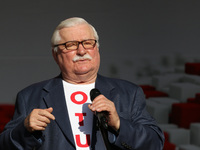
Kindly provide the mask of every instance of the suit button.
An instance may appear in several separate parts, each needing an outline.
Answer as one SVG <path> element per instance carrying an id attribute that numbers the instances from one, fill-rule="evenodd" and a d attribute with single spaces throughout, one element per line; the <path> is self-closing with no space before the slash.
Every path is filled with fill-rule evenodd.
<path id="1" fill-rule="evenodd" d="M 121 145 L 125 147 L 126 149 L 130 149 L 133 148 L 124 142 L 122 142 Z"/>
<path id="2" fill-rule="evenodd" d="M 125 142 L 122 142 L 121 145 L 124 146 L 125 144 Z"/>

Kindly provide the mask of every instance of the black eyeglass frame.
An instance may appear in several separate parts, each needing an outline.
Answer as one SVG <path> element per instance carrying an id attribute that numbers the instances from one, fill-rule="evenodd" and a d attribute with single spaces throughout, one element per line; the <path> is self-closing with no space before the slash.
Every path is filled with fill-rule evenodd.
<path id="1" fill-rule="evenodd" d="M 93 39 L 86 39 L 88 40 L 78 41 L 68 41 L 64 43 L 54 45 L 54 47 L 57 47 L 61 45 L 64 45 L 66 50 L 77 50 L 78 49 L 80 44 L 86 49 L 87 49 L 89 48 L 85 48 L 83 43 L 87 41 L 91 41 L 92 40 L 96 42 L 92 45 L 94 46 L 90 48 L 94 48 L 96 46 L 97 40 Z M 77 42 L 78 44 L 76 49 L 67 49 L 66 44 L 71 42 Z"/>

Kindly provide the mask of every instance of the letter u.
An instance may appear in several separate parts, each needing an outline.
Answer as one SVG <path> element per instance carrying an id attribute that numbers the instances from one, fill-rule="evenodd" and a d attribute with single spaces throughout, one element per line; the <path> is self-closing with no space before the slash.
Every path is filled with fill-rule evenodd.
<path id="1" fill-rule="evenodd" d="M 84 144 L 82 144 L 80 139 L 80 135 L 75 135 L 76 139 L 77 146 L 82 147 L 88 147 L 90 144 L 90 135 L 88 134 L 86 134 L 86 143 Z"/>

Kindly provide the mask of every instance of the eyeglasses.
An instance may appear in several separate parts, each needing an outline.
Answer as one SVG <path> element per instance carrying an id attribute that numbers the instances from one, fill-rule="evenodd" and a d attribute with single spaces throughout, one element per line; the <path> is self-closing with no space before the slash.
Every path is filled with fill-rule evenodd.
<path id="1" fill-rule="evenodd" d="M 69 41 L 65 43 L 54 45 L 54 47 L 57 47 L 62 50 L 66 49 L 67 50 L 77 50 L 79 48 L 79 44 L 83 44 L 81 45 L 86 49 L 94 48 L 97 42 L 96 40 L 92 39 L 86 39 L 88 40 L 79 41 L 81 42 L 77 41 Z"/>

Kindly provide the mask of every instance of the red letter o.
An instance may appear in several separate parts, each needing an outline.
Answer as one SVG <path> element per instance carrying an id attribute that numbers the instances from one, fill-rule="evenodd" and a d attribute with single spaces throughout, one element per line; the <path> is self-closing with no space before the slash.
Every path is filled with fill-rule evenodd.
<path id="1" fill-rule="evenodd" d="M 70 97 L 72 102 L 76 104 L 83 104 L 87 101 L 88 97 L 87 96 L 84 92 L 78 91 L 73 93 L 72 93 L 71 97 Z M 75 98 L 76 94 L 77 95 L 80 94 L 84 97 L 83 98 L 81 101 L 77 101 Z"/>

